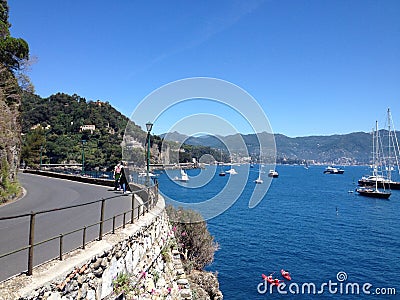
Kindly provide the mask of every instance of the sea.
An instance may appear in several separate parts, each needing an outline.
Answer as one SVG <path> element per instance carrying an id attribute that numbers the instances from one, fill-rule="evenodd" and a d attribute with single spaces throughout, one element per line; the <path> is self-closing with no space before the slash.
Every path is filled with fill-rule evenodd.
<path id="1" fill-rule="evenodd" d="M 275 167 L 280 177 L 272 179 L 268 187 L 268 178 L 263 182 L 266 186 L 266 193 L 255 207 L 249 208 L 249 201 L 255 188 L 254 180 L 258 177 L 262 167 L 258 164 L 251 168 L 247 166 L 233 166 L 239 174 L 235 175 L 218 176 L 218 170 L 212 169 L 212 174 L 206 183 L 192 187 L 189 182 L 180 184 L 169 174 L 162 172 L 158 177 L 161 193 L 175 205 L 180 201 L 184 203 L 199 203 L 206 202 L 210 199 L 217 203 L 219 195 L 223 190 L 225 199 L 232 187 L 228 183 L 233 177 L 246 171 L 247 179 L 238 197 L 236 189 L 232 189 L 232 204 L 216 215 L 207 219 L 208 228 L 219 246 L 212 264 L 205 269 L 217 273 L 221 291 L 226 299 L 400 299 L 400 191 L 393 190 L 389 200 L 374 199 L 361 196 L 356 193 L 357 181 L 361 176 L 371 174 L 368 166 L 344 166 L 345 174 L 323 174 L 325 166 L 295 166 L 279 165 Z M 262 279 L 262 274 L 271 275 L 281 281 L 279 288 L 270 285 Z M 198 178 L 203 170 L 186 170 L 190 178 Z M 292 280 L 288 281 L 281 276 L 280 269 L 289 270 Z M 221 208 L 216 204 L 216 211 Z"/>

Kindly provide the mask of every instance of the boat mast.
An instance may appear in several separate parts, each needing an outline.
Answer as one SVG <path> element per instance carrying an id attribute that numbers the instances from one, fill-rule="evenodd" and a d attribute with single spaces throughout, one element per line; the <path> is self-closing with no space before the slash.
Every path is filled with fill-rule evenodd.
<path id="1" fill-rule="evenodd" d="M 373 173 L 372 171 L 373 176 L 377 176 L 377 170 L 375 156 L 375 128 L 372 128 L 372 137 L 373 135 L 372 140 L 372 165 Z"/>
<path id="2" fill-rule="evenodd" d="M 390 110 L 389 107 L 387 112 L 388 114 L 388 167 L 388 180 L 390 183 L 391 179 L 391 132 L 390 115 Z"/>
<path id="3" fill-rule="evenodd" d="M 396 132 L 393 121 L 391 116 L 390 109 L 389 107 L 388 109 L 388 113 L 389 133 L 389 148 L 391 144 L 392 145 L 394 154 L 394 157 L 399 174 L 400 174 L 399 160 L 400 150 Z"/>
<path id="4" fill-rule="evenodd" d="M 378 141 L 379 143 L 378 136 L 378 121 L 376 121 L 376 127 L 375 132 L 376 132 L 375 136 L 376 140 L 375 142 L 376 144 L 375 148 L 376 152 L 375 155 L 374 168 L 376 168 L 375 181 L 375 190 L 378 191 L 378 165 L 377 165 L 379 146 Z"/>

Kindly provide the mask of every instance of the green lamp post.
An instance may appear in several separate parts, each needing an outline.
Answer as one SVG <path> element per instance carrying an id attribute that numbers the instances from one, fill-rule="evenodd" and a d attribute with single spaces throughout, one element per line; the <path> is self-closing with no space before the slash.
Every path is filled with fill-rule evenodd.
<path id="1" fill-rule="evenodd" d="M 151 122 L 147 122 L 149 123 L 146 123 L 147 135 L 147 171 L 146 182 L 146 186 L 150 186 L 150 179 L 149 175 L 150 167 L 150 133 L 152 129 L 153 125 Z"/>
<path id="2" fill-rule="evenodd" d="M 85 171 L 85 156 L 84 149 L 84 145 L 86 142 L 87 141 L 83 139 L 81 140 L 82 144 L 82 170 L 81 174 L 84 175 Z"/>

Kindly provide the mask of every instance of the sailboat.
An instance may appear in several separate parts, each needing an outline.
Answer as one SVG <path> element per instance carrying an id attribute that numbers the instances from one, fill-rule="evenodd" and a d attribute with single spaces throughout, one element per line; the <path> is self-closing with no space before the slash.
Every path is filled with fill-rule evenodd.
<path id="1" fill-rule="evenodd" d="M 262 169 L 263 165 L 261 165 L 260 168 L 258 177 L 254 182 L 257 184 L 262 184 L 263 182 L 263 180 L 261 178 Z"/>
<path id="2" fill-rule="evenodd" d="M 400 151 L 399 144 L 397 139 L 396 132 L 391 116 L 389 107 L 387 111 L 388 133 L 388 165 L 386 169 L 387 173 L 387 178 L 382 175 L 376 175 L 364 176 L 358 180 L 358 186 L 364 186 L 369 187 L 374 186 L 376 181 L 379 188 L 383 188 L 385 185 L 390 187 L 390 189 L 395 190 L 400 190 L 400 182 L 394 181 L 392 179 L 392 172 L 395 169 L 392 163 L 393 160 L 396 165 L 398 172 L 400 172 L 399 163 L 400 155 Z"/>
<path id="3" fill-rule="evenodd" d="M 225 172 L 226 173 L 231 175 L 235 175 L 239 173 L 233 168 L 230 169 Z"/>
<path id="4" fill-rule="evenodd" d="M 176 181 L 186 182 L 189 181 L 189 178 L 186 172 L 182 169 L 180 170 L 181 176 L 181 177 L 176 176 L 174 179 Z"/>
<path id="5" fill-rule="evenodd" d="M 222 157 L 222 149 L 219 151 L 221 152 L 221 156 L 220 169 L 219 176 L 225 176 L 226 174 L 224 170 L 223 172 L 223 169 L 222 164 L 223 166 Z"/>
<path id="6" fill-rule="evenodd" d="M 363 196 L 384 199 L 388 199 L 392 193 L 390 191 L 386 191 L 384 182 L 382 182 L 383 186 L 383 190 L 378 189 L 378 181 L 381 176 L 378 169 L 380 164 L 381 164 L 379 152 L 379 143 L 380 143 L 378 127 L 378 123 L 376 120 L 376 127 L 373 133 L 373 175 L 375 182 L 375 187 L 360 187 L 356 189 L 359 194 Z"/>

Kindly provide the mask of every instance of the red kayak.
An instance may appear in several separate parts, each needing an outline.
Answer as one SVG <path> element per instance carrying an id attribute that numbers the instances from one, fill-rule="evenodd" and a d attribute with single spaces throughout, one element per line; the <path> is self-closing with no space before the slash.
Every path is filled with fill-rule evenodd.
<path id="1" fill-rule="evenodd" d="M 262 277 L 264 281 L 265 279 L 268 283 L 272 284 L 274 282 L 274 278 L 273 280 L 272 275 L 266 276 L 268 275 L 262 274 Z"/>
<path id="2" fill-rule="evenodd" d="M 278 279 L 274 279 L 273 285 L 278 286 L 280 285 L 280 280 Z"/>
<path id="3" fill-rule="evenodd" d="M 279 286 L 280 284 L 280 280 L 278 279 L 273 279 L 272 275 L 266 276 L 268 275 L 262 274 L 262 276 L 263 280 L 267 281 L 269 284 Z"/>
<path id="4" fill-rule="evenodd" d="M 290 281 L 291 279 L 290 273 L 282 269 L 281 270 L 281 275 L 286 279 Z"/>

